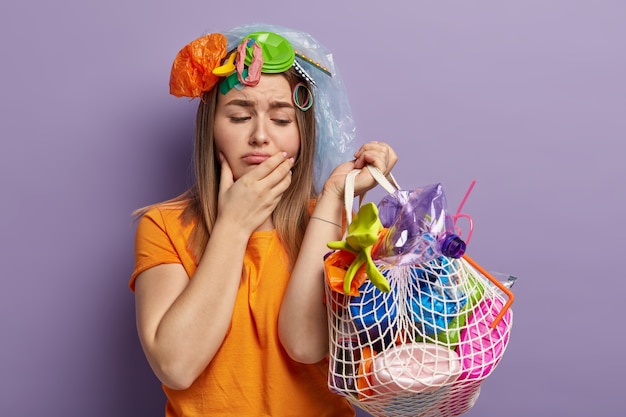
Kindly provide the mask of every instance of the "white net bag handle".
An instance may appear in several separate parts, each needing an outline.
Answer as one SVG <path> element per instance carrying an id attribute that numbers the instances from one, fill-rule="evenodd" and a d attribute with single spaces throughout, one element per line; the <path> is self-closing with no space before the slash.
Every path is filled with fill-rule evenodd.
<path id="1" fill-rule="evenodd" d="M 363 170 L 359 169 L 355 169 L 347 174 L 345 182 L 344 197 L 344 202 L 346 213 L 347 224 L 351 224 L 352 218 L 353 203 L 355 195 L 354 193 L 355 177 Z M 371 165 L 366 165 L 366 167 L 376 182 L 390 194 L 392 194 L 401 188 L 391 173 L 388 174 L 389 179 L 385 177 L 379 169 Z"/>

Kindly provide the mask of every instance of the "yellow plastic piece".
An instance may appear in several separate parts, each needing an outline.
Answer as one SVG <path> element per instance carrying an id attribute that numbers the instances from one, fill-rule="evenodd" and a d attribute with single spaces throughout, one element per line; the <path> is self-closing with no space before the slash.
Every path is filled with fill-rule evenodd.
<path id="1" fill-rule="evenodd" d="M 236 52 L 232 52 L 229 57 L 226 63 L 214 69 L 213 69 L 212 73 L 217 76 L 222 77 L 224 77 L 232 73 L 236 68 L 234 62 L 237 54 Z"/>
<path id="2" fill-rule="evenodd" d="M 390 284 L 380 272 L 374 263 L 372 257 L 372 247 L 378 240 L 380 233 L 384 228 L 378 216 L 378 210 L 375 204 L 370 202 L 362 205 L 358 212 L 349 226 L 345 240 L 329 242 L 328 247 L 335 250 L 345 250 L 354 253 L 356 257 L 347 270 L 344 279 L 344 293 L 349 295 L 352 281 L 356 273 L 364 263 L 367 275 L 375 286 L 380 290 L 384 292 L 390 292 Z"/>

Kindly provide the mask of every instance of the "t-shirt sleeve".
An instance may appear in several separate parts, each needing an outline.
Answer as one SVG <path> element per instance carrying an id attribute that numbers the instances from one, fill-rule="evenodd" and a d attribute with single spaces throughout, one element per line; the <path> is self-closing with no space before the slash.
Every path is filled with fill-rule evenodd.
<path id="1" fill-rule="evenodd" d="M 169 236 L 162 213 L 158 208 L 153 208 L 147 212 L 139 219 L 136 231 L 135 240 L 135 266 L 129 282 L 130 289 L 134 291 L 136 278 L 139 274 L 148 269 L 158 265 L 172 263 L 181 263 L 180 258 Z"/>

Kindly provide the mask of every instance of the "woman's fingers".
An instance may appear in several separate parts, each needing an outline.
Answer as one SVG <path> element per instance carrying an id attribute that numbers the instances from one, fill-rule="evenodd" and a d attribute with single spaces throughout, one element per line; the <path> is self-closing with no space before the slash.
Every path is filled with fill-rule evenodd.
<path id="1" fill-rule="evenodd" d="M 249 225 L 254 229 L 269 217 L 291 183 L 291 170 L 294 161 L 283 154 L 279 153 L 272 156 L 239 178 L 235 182 L 229 166 L 225 160 L 222 161 L 219 207 L 222 215 L 235 219 L 240 225 Z"/>
<path id="2" fill-rule="evenodd" d="M 390 173 L 398 158 L 392 147 L 383 142 L 374 141 L 363 145 L 355 154 L 355 160 L 354 165 L 356 169 L 361 169 L 368 165 L 376 167 L 386 176 Z M 363 170 L 355 179 L 355 193 L 361 194 L 367 191 L 377 184 L 367 169 Z"/>
<path id="3" fill-rule="evenodd" d="M 363 145 L 355 154 L 355 168 L 362 168 L 369 164 L 374 166 L 386 174 L 388 174 L 396 163 L 398 158 L 394 150 L 387 144 L 383 142 L 378 142 L 374 141 Z"/>
<path id="4" fill-rule="evenodd" d="M 291 169 L 293 166 L 293 159 L 289 158 L 283 152 L 272 156 L 246 174 L 243 175 L 239 180 L 243 185 L 252 190 L 261 197 L 268 197 L 271 199 L 278 197 L 288 188 L 291 180 Z"/>
<path id="5" fill-rule="evenodd" d="M 219 157 L 221 164 L 221 169 L 219 189 L 219 193 L 221 194 L 225 192 L 230 189 L 234 182 L 233 175 L 231 168 L 224 156 L 220 153 Z"/>
<path id="6" fill-rule="evenodd" d="M 366 192 L 377 184 L 375 180 L 367 169 L 363 169 L 367 165 L 371 165 L 378 168 L 386 177 L 391 171 L 398 159 L 397 155 L 391 146 L 384 142 L 372 141 L 361 146 L 354 155 L 355 160 L 344 163 L 335 168 L 325 183 L 323 192 L 327 194 L 331 194 L 343 199 L 345 179 L 347 174 L 354 169 L 360 169 L 362 170 L 355 179 L 355 194 L 360 195 Z"/>
<path id="7" fill-rule="evenodd" d="M 373 141 L 363 145 L 355 154 L 355 168 L 359 169 L 364 167 L 368 164 L 376 167 L 384 173 L 385 175 L 389 173 L 397 161 L 397 156 L 394 150 L 387 143 L 375 141 Z"/>
<path id="8" fill-rule="evenodd" d="M 269 177 L 269 182 L 276 181 L 280 181 L 283 177 L 289 173 L 293 165 L 293 158 L 289 158 L 286 152 L 282 152 L 271 156 L 260 164 L 253 170 L 246 174 L 254 181 L 261 181 Z"/>
<path id="9" fill-rule="evenodd" d="M 293 168 L 294 162 L 293 158 L 288 158 L 287 154 L 283 152 L 280 157 L 274 156 L 270 158 L 271 162 L 268 167 L 263 166 L 259 166 L 260 170 L 259 170 L 262 174 L 266 168 L 267 172 L 265 176 L 261 181 L 267 182 L 269 189 L 278 186 L 281 193 L 285 191 L 291 182 L 291 169 Z M 276 157 L 276 161 L 272 160 Z"/>

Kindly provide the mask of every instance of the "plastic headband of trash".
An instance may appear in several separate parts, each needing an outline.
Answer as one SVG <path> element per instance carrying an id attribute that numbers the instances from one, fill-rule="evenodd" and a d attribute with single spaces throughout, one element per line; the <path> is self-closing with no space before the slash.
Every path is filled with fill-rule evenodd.
<path id="1" fill-rule="evenodd" d="M 330 173 L 337 165 L 352 157 L 355 127 L 344 83 L 334 64 L 332 53 L 307 33 L 274 25 L 260 24 L 251 24 L 236 27 L 221 33 L 208 33 L 182 48 L 173 63 L 170 79 L 170 94 L 179 97 L 201 97 L 203 93 L 211 90 L 221 81 L 219 88 L 227 93 L 232 87 L 241 88 L 246 85 L 254 85 L 261 73 L 281 73 L 292 67 L 314 87 L 312 91 L 316 123 L 315 185 L 319 191 Z M 236 58 L 245 54 L 245 59 L 238 63 Z M 349 154 L 348 159 L 343 156 Z"/>

